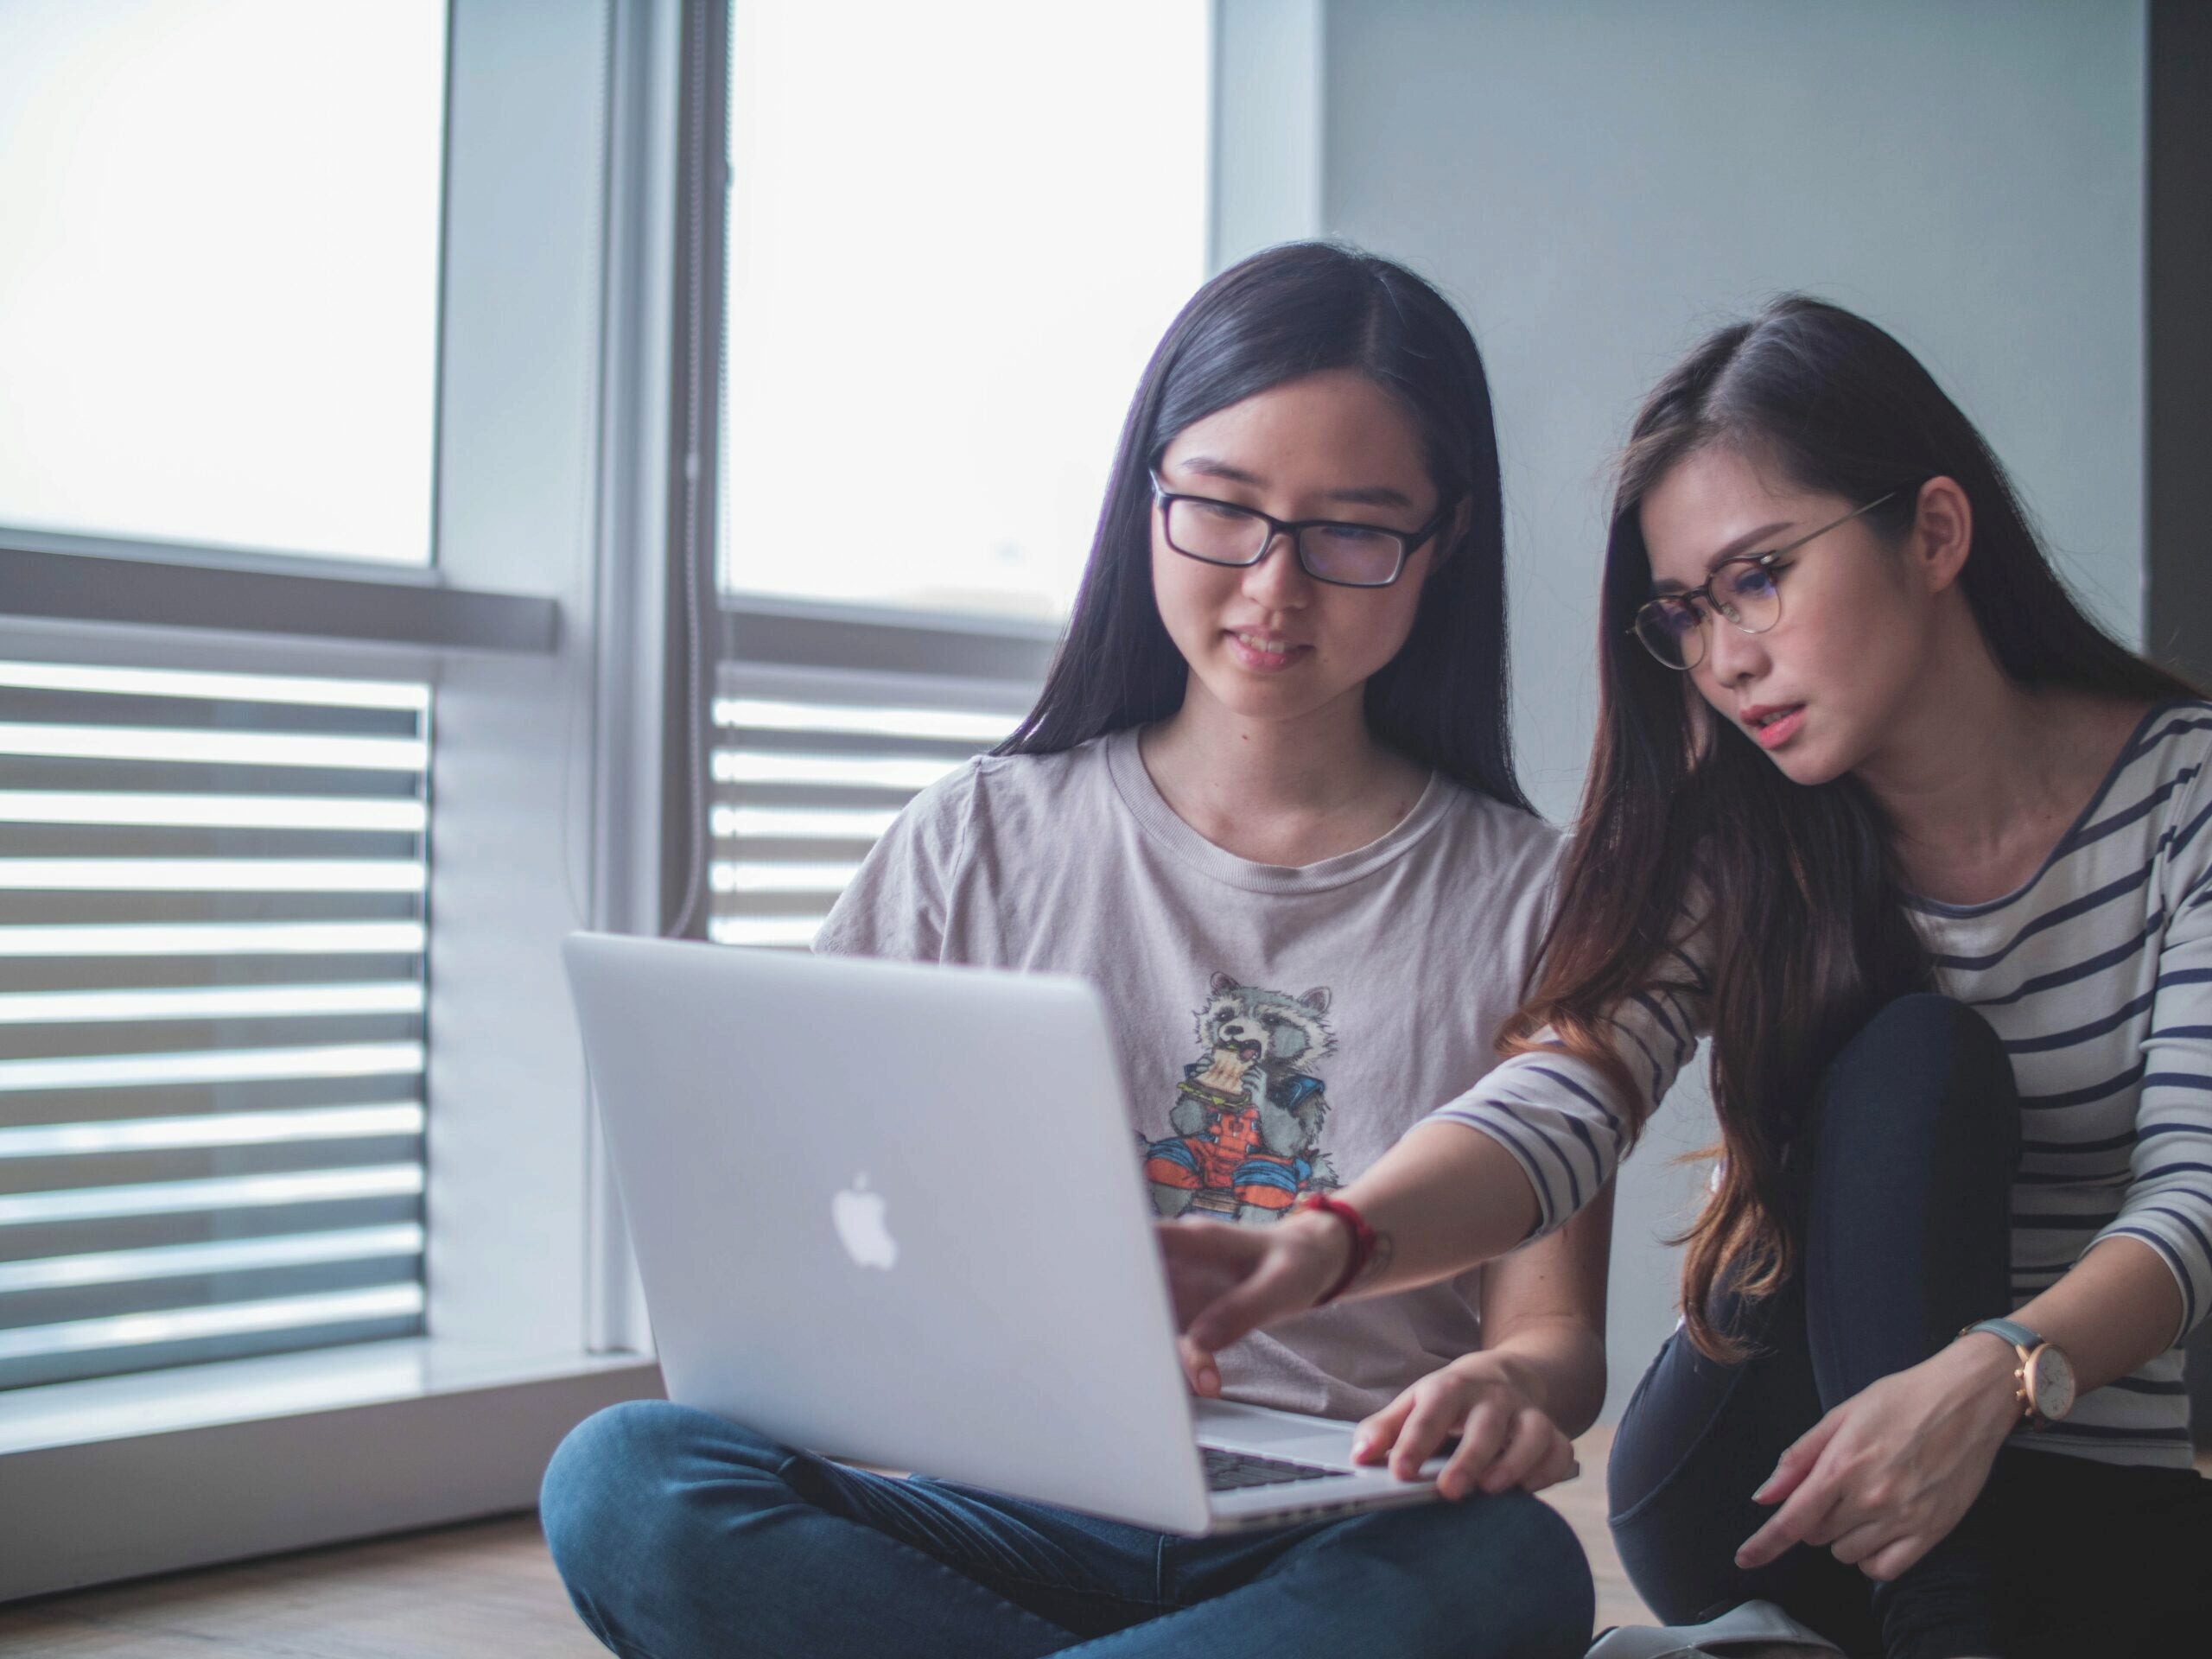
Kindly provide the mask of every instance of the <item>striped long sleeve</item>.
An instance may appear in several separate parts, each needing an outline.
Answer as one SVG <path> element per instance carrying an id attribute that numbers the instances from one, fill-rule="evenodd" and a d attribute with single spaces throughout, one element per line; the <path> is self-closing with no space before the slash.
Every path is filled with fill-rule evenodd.
<path id="1" fill-rule="evenodd" d="M 1649 1116 L 1692 1058 L 1707 1027 L 1708 978 L 1698 962 L 1694 925 L 1668 954 L 1668 973 L 1614 1008 L 1611 1018 L 1614 1052 L 1637 1089 L 1637 1099 L 1624 1099 L 1606 1070 L 1567 1052 L 1548 1029 L 1536 1034 L 1539 1050 L 1508 1058 L 1467 1092 L 1438 1109 L 1431 1117 L 1475 1126 L 1502 1144 L 1521 1166 L 1538 1198 L 1539 1223 L 1535 1237 L 1561 1226 L 1610 1179 L 1632 1139 L 1630 1125 Z"/>
<path id="2" fill-rule="evenodd" d="M 2117 1215 L 2092 1240 L 2128 1236 L 2151 1245 L 2173 1270 L 2184 1308 L 2176 1342 L 2183 1341 L 2212 1308 L 2212 780 L 2195 768 L 2159 845 L 2162 867 L 2157 873 L 2164 924 L 2148 1000 L 2147 1027 L 2137 1061 L 2140 1078 L 2127 1180 Z M 2133 1011 L 2124 1003 L 2116 1016 Z"/>

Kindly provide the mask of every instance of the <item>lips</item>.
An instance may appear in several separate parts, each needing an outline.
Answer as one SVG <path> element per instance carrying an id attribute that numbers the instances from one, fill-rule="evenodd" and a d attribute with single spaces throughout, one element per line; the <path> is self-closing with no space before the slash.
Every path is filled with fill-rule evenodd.
<path id="1" fill-rule="evenodd" d="M 1755 705 L 1744 709 L 1739 715 L 1740 722 L 1761 747 L 1770 751 L 1788 742 L 1802 727 L 1804 715 L 1804 705 Z"/>
<path id="2" fill-rule="evenodd" d="M 1224 630 L 1224 633 L 1236 658 L 1246 667 L 1259 672 L 1281 669 L 1300 658 L 1313 649 L 1311 645 L 1260 630 Z"/>

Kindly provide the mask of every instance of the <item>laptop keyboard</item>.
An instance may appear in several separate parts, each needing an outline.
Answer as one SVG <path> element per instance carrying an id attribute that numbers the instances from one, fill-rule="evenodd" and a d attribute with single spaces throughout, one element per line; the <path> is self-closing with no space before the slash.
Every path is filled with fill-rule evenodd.
<path id="1" fill-rule="evenodd" d="M 1340 1475 L 1342 1471 L 1308 1464 L 1232 1452 L 1212 1446 L 1201 1446 L 1209 1490 L 1216 1492 L 1311 1480 Z"/>

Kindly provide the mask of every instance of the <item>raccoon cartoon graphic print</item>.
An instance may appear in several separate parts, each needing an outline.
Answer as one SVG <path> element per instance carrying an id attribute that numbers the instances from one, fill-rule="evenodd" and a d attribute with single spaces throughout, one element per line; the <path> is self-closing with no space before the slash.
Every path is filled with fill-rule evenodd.
<path id="1" fill-rule="evenodd" d="M 1201 1058 L 1188 1063 L 1168 1114 L 1169 1135 L 1146 1146 L 1145 1171 L 1157 1211 L 1166 1218 L 1193 1212 L 1248 1224 L 1278 1221 L 1300 1193 L 1341 1185 L 1320 1144 L 1330 1110 L 1324 1081 L 1313 1070 L 1334 1048 L 1334 1036 L 1325 1019 L 1332 996 L 1326 987 L 1294 995 L 1236 982 L 1228 974 L 1216 973 L 1196 1021 Z"/>

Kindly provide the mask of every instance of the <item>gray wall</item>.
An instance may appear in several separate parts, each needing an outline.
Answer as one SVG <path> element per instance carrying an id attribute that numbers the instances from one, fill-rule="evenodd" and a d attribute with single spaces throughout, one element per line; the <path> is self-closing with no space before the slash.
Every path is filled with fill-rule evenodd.
<path id="1" fill-rule="evenodd" d="M 1318 228 L 1404 259 L 1440 283 L 1473 321 L 1492 374 L 1506 471 L 1518 739 L 1525 778 L 1542 810 L 1561 819 L 1573 808 L 1594 721 L 1592 632 L 1606 463 L 1643 391 L 1705 329 L 1787 288 L 1805 288 L 1871 315 L 1919 353 L 2013 470 L 2072 582 L 2131 643 L 2140 636 L 2143 522 L 2145 15 L 2139 0 L 1775 6 L 1750 0 L 1491 0 L 1491 3 L 1292 0 L 1281 16 L 1319 27 L 1319 226 L 1229 210 L 1240 173 L 1224 172 L 1224 219 L 1250 244 Z M 1675 1255 L 1656 1242 L 1690 1211 L 1701 1173 L 1668 1161 L 1711 1133 L 1702 1085 L 1679 1089 L 1623 1179 L 1613 1284 L 1611 1415 L 1674 1320 Z M 1254 0 L 1224 11 L 1224 120 L 1285 92 L 1240 83 L 1236 51 Z"/>

